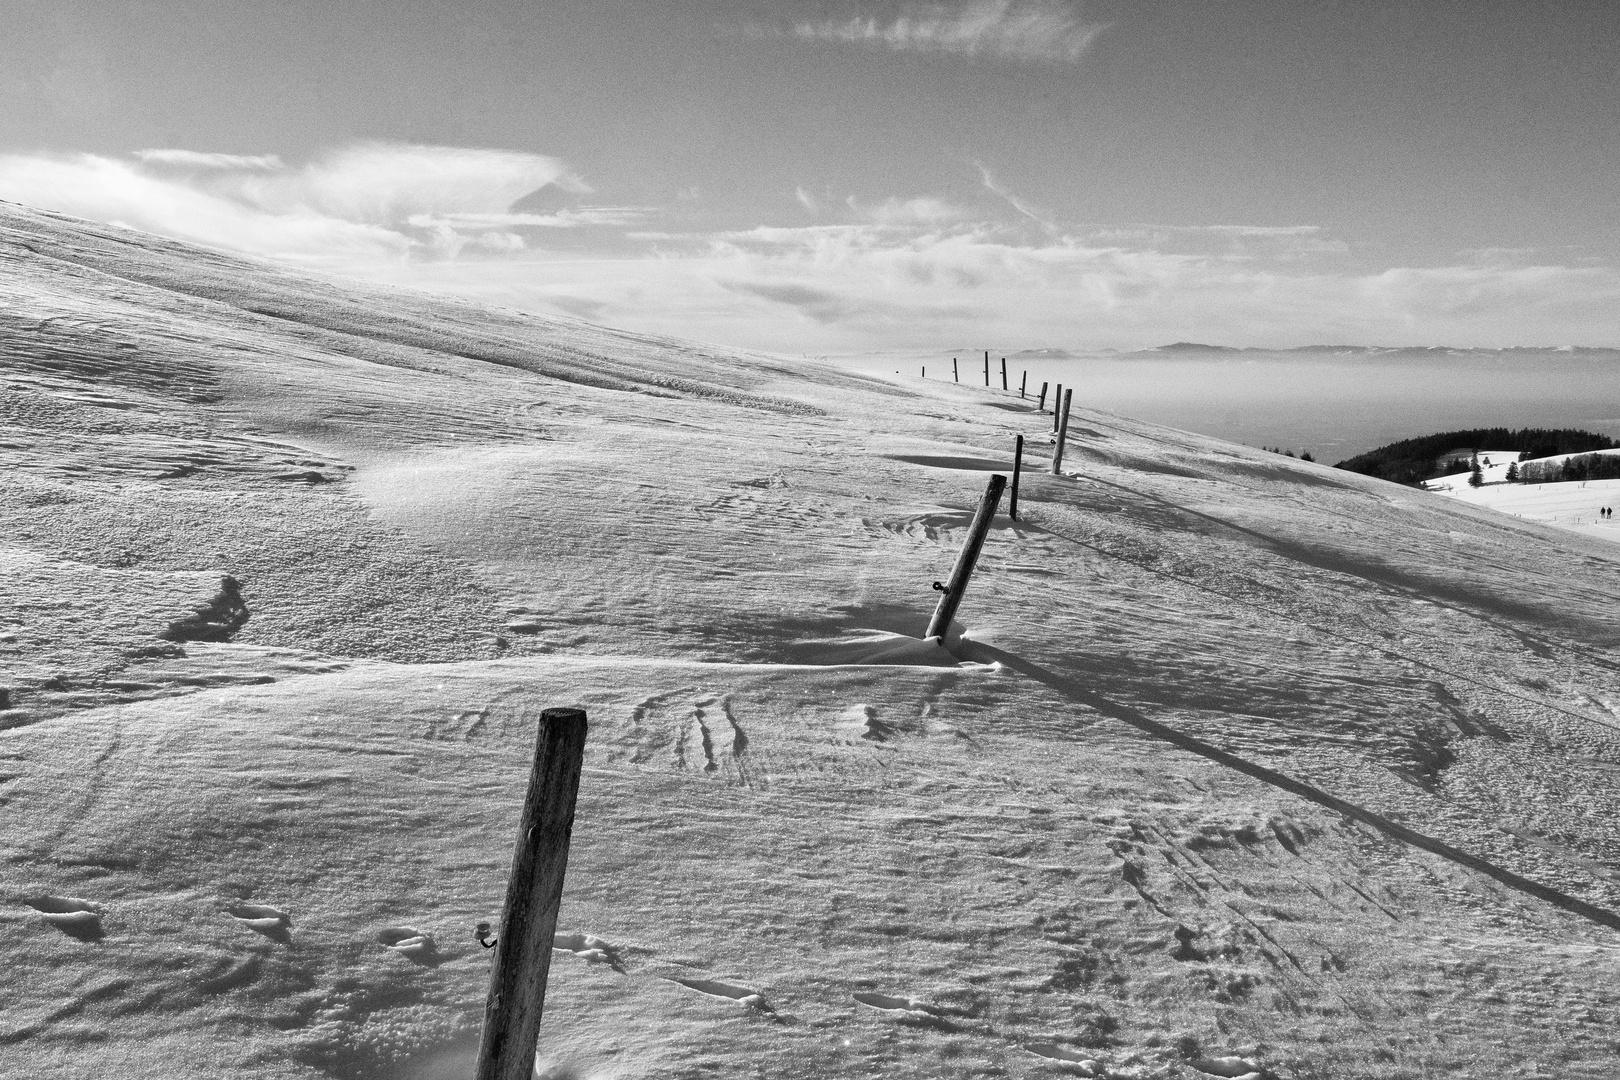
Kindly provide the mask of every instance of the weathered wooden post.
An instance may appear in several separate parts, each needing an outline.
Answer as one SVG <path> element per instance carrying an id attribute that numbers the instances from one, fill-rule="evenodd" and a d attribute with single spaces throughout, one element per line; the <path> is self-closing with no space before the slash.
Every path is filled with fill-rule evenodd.
<path id="1" fill-rule="evenodd" d="M 1023 371 L 1021 377 L 1020 396 L 1021 400 L 1026 398 L 1027 381 L 1027 370 Z"/>
<path id="2" fill-rule="evenodd" d="M 1037 412 L 1044 411 L 1045 402 L 1048 388 L 1048 383 L 1043 381 L 1040 392 Z"/>
<path id="3" fill-rule="evenodd" d="M 953 371 L 953 382 L 959 382 L 958 365 L 957 358 L 953 357 L 952 361 Z"/>
<path id="4" fill-rule="evenodd" d="M 1008 391 L 1008 375 L 1006 361 L 1006 357 L 1001 357 L 1001 379 L 1004 391 Z"/>
<path id="5" fill-rule="evenodd" d="M 1052 475 L 1059 475 L 1064 451 L 1072 397 L 1072 389 L 1065 392 L 1060 410 L 1061 416 L 1051 468 Z"/>
<path id="6" fill-rule="evenodd" d="M 1017 520 L 1017 505 L 1024 437 L 1018 433 L 1015 437 L 1015 459 L 1009 498 L 1009 518 L 1015 521 Z"/>
<path id="7" fill-rule="evenodd" d="M 921 377 L 926 380 L 926 366 L 924 365 L 921 369 Z"/>
<path id="8" fill-rule="evenodd" d="M 984 354 L 984 381 L 987 388 L 990 386 L 990 371 L 989 352 L 987 349 Z"/>
<path id="9" fill-rule="evenodd" d="M 1061 406 L 1063 398 L 1063 388 L 1061 383 L 1057 383 L 1055 388 L 1053 401 L 1054 405 L 1053 417 L 1054 417 L 1053 430 L 1055 434 L 1059 426 L 1060 415 L 1062 411 Z"/>
<path id="10" fill-rule="evenodd" d="M 494 944 L 493 966 L 475 1076 L 477 1080 L 532 1080 L 538 1033 L 564 879 L 587 730 L 586 712 L 577 709 L 557 708 L 542 711 L 529 784 L 523 808 L 499 936 Z"/>
<path id="11" fill-rule="evenodd" d="M 935 588 L 943 592 L 924 637 L 943 639 L 958 608 L 971 576 L 1006 483 L 1006 477 L 1000 474 L 992 474 L 977 510 L 968 535 L 954 565 L 948 582 L 943 585 L 935 581 Z"/>

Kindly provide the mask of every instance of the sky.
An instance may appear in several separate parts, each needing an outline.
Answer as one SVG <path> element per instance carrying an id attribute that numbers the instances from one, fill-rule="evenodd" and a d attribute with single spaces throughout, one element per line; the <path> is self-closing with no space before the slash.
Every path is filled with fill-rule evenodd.
<path id="1" fill-rule="evenodd" d="M 939 3 L 561 0 L 270 0 L 243 5 L 181 0 L 9 0 L 0 41 L 0 198 L 355 277 L 446 292 L 522 309 L 796 355 L 990 348 L 1136 349 L 1185 340 L 1267 348 L 1328 343 L 1483 346 L 1620 344 L 1620 4 L 1607 0 L 949 0 Z"/>

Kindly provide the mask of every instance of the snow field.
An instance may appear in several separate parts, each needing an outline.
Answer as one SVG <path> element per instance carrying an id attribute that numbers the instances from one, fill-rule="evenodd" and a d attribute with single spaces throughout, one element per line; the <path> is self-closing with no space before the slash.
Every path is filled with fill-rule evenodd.
<path id="1" fill-rule="evenodd" d="M 0 207 L 4 446 L 1 597 L 0 832 L 0 1076 L 463 1076 L 486 990 L 488 957 L 471 932 L 497 916 L 539 710 L 580 704 L 593 722 L 538 1066 L 549 1077 L 1092 1075 L 1121 1077 L 1493 1075 L 1544 1067 L 1569 1077 L 1608 1077 L 1620 1018 L 1614 930 L 1476 869 L 1485 863 L 1599 911 L 1618 912 L 1620 705 L 1613 612 L 1620 584 L 1610 546 L 1453 501 L 1081 408 L 1060 478 L 1039 468 L 1047 417 L 999 392 L 894 380 L 302 278 L 178 245 Z M 1030 437 L 1019 523 L 998 519 L 946 649 L 917 640 L 990 470 L 1008 467 L 1014 432 Z M 248 618 L 221 643 L 158 637 L 218 594 L 235 578 Z M 1349 818 L 1261 779 L 1268 770 L 1358 809 Z M 1375 818 L 1432 839 L 1462 860 L 1399 842 Z"/>

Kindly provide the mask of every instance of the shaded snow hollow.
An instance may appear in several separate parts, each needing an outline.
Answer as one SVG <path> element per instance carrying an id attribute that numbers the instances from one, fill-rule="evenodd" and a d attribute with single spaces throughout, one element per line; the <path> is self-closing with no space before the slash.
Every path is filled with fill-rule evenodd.
<path id="1" fill-rule="evenodd" d="M 1376 1077 L 1612 1074 L 1620 1025 L 1617 572 L 1613 545 L 1347 473 L 1079 408 L 1065 477 L 1044 473 L 1050 417 L 1003 392 L 849 372 L 330 281 L 0 204 L 0 568 L 0 804 L 0 1076 L 465 1077 L 486 988 L 488 958 L 472 928 L 497 916 L 539 710 L 582 704 L 592 726 L 538 1064 L 543 1077 L 855 1076 Z M 947 649 L 918 640 L 990 468 L 1005 468 L 1015 432 L 1030 439 L 1019 522 L 998 518 Z"/>

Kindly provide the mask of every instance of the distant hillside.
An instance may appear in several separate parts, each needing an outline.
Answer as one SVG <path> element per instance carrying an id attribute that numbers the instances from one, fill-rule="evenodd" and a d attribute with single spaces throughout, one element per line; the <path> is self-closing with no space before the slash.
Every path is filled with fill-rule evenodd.
<path id="1" fill-rule="evenodd" d="M 1511 429 L 1499 427 L 1450 431 L 1393 443 L 1340 462 L 1335 467 L 1404 484 L 1414 484 L 1438 474 L 1437 460 L 1443 455 L 1458 448 L 1481 448 L 1493 450 L 1518 450 L 1531 459 L 1615 448 L 1619 444 L 1606 436 L 1579 429 Z"/>
<path id="2" fill-rule="evenodd" d="M 1522 360 L 1542 357 L 1602 361 L 1620 361 L 1620 349 L 1608 347 L 1543 346 L 1518 346 L 1502 348 L 1487 348 L 1436 346 L 1387 346 L 1340 344 L 1320 344 L 1281 349 L 1225 346 L 1198 342 L 1179 341 L 1170 344 L 1124 354 L 1132 356 L 1158 356 L 1195 357 L 1200 355 L 1225 358 L 1281 357 L 1302 358 L 1320 357 L 1337 359 L 1362 358 L 1373 360 L 1421 360 L 1442 361 L 1460 358 Z"/>

